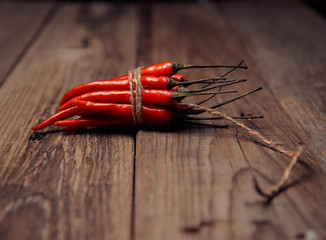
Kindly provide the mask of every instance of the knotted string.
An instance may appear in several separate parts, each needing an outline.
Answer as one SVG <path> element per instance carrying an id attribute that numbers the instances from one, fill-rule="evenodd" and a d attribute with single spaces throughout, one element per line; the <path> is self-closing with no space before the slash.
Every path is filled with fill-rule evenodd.
<path id="1" fill-rule="evenodd" d="M 230 117 L 229 117 L 222 113 L 210 108 L 200 106 L 195 104 L 190 104 L 180 103 L 177 105 L 180 105 L 192 108 L 203 110 L 211 114 L 221 117 L 226 120 L 230 121 L 236 125 L 244 129 L 251 135 L 255 137 L 262 143 L 266 146 L 286 156 L 291 157 L 291 161 L 285 169 L 279 181 L 268 189 L 267 191 L 262 190 L 259 185 L 255 177 L 254 176 L 254 180 L 255 186 L 259 194 L 260 194 L 271 199 L 277 195 L 282 189 L 285 185 L 287 181 L 290 177 L 290 175 L 301 154 L 303 150 L 303 146 L 299 145 L 296 152 L 289 151 L 284 149 L 277 144 L 269 140 L 264 137 L 258 132 L 237 121 Z M 252 172 L 252 168 L 249 164 L 251 170 Z"/>
<path id="2" fill-rule="evenodd" d="M 137 126 L 141 126 L 143 125 L 142 106 L 142 98 L 143 88 L 141 80 L 142 73 L 141 70 L 141 66 L 137 68 L 129 71 L 128 75 L 129 85 L 131 96 L 132 113 L 134 125 Z"/>
<path id="3" fill-rule="evenodd" d="M 254 179 L 256 188 L 259 193 L 264 196 L 271 198 L 275 196 L 284 186 L 287 180 L 289 179 L 291 172 L 303 150 L 303 146 L 299 146 L 296 152 L 292 152 L 284 149 L 277 144 L 269 140 L 264 137 L 258 132 L 237 121 L 232 118 L 210 108 L 203 107 L 195 104 L 188 104 L 181 103 L 177 104 L 189 107 L 203 110 L 211 114 L 216 115 L 234 123 L 236 125 L 246 130 L 250 134 L 258 139 L 262 143 L 272 149 L 284 155 L 292 158 L 290 163 L 285 169 L 279 181 L 267 191 L 263 191 L 259 186 L 255 178 Z M 129 85 L 131 96 L 131 100 L 133 121 L 135 126 L 143 126 L 142 105 L 142 98 L 143 88 L 141 80 L 142 73 L 141 71 L 141 67 L 137 68 L 129 71 L 128 75 Z"/>

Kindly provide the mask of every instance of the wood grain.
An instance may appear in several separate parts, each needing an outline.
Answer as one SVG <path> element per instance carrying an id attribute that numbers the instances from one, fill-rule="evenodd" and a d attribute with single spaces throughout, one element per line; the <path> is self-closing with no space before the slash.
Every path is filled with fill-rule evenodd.
<path id="1" fill-rule="evenodd" d="M 132 208 L 134 143 L 132 131 L 120 130 L 93 131 L 76 133 L 67 133 L 50 128 L 34 134 L 29 128 L 55 112 L 62 96 L 70 88 L 81 83 L 99 79 L 109 78 L 123 73 L 126 69 L 135 67 L 136 62 L 135 49 L 137 29 L 135 9 L 103 3 L 87 5 L 73 4 L 64 4 L 59 6 L 53 18 L 11 74 L 0 90 L 0 107 L 2 114 L 0 121 L 0 134 L 1 158 L 0 171 L 1 180 L 0 203 L 0 239 L 129 239 Z"/>
<path id="2" fill-rule="evenodd" d="M 293 239 L 299 236 L 303 236 L 312 228 L 317 235 L 324 236 L 325 211 L 319 213 L 319 209 L 324 209 L 325 190 L 325 176 L 315 163 L 318 156 L 308 148 L 300 159 L 302 163 L 296 169 L 293 175 L 300 183 L 284 192 L 268 206 L 264 206 L 264 200 L 254 190 L 252 183 L 252 172 L 249 167 L 248 162 L 253 168 L 254 174 L 265 188 L 277 180 L 289 160 L 261 146 L 241 130 L 231 126 L 227 129 L 203 129 L 195 128 L 182 130 L 175 132 L 148 132 L 142 131 L 137 134 L 135 192 L 135 233 L 136 239 L 252 239 Z M 153 9 L 149 24 L 150 29 L 144 37 L 152 39 L 150 47 L 151 51 L 145 52 L 142 58 L 147 65 L 149 60 L 156 62 L 168 60 L 190 63 L 235 63 L 241 59 L 245 59 L 251 70 L 234 74 L 234 77 L 246 77 L 250 80 L 241 90 L 251 89 L 258 86 L 263 86 L 264 92 L 220 109 L 228 115 L 236 115 L 252 113 L 262 113 L 266 118 L 262 121 L 246 121 L 247 125 L 259 131 L 273 141 L 284 143 L 284 147 L 293 150 L 298 142 L 305 141 L 293 119 L 283 105 L 270 89 L 269 80 L 262 78 L 260 70 L 252 59 L 251 53 L 246 51 L 224 14 L 223 8 L 213 5 L 202 6 L 192 5 L 176 5 L 172 8 L 168 5 L 161 5 Z M 191 78 L 215 74 L 213 70 L 187 72 Z M 242 38 L 251 38 L 243 29 Z M 271 28 L 274 19 L 267 19 Z M 240 6 L 236 13 L 240 15 L 242 10 Z M 166 11 L 170 13 L 167 21 Z M 237 8 L 236 2 L 231 9 Z"/>
<path id="3" fill-rule="evenodd" d="M 241 41 L 246 48 L 254 62 L 254 66 L 268 85 L 291 121 L 293 129 L 305 145 L 307 152 L 302 158 L 313 170 L 307 183 L 302 184 L 294 189 L 290 189 L 287 198 L 288 204 L 283 198 L 278 199 L 279 203 L 275 208 L 275 213 L 282 219 L 288 219 L 288 221 L 282 221 L 282 227 L 288 230 L 288 237 L 305 235 L 311 229 L 316 232 L 321 238 L 325 238 L 325 211 L 317 209 L 324 209 L 325 189 L 325 146 L 324 136 L 326 132 L 325 123 L 325 94 L 323 80 L 325 73 L 326 53 L 323 46 L 326 39 L 325 29 L 326 25 L 324 20 L 299 3 L 291 1 L 264 4 L 253 2 L 240 3 L 236 5 L 230 4 L 223 4 L 223 10 L 232 24 L 232 28 L 239 34 Z M 296 219 L 289 222 L 287 211 L 283 211 L 285 206 L 287 210 L 293 208 L 291 215 Z M 287 127 L 284 131 L 288 134 Z M 302 233 L 298 232 L 301 227 Z M 262 20 L 257 22 L 257 18 Z"/>
<path id="4" fill-rule="evenodd" d="M 116 5 L 108 3 L 59 3 L 50 11 L 52 4 L 43 4 L 39 7 L 45 11 L 40 13 L 37 4 L 17 3 L 17 14 L 11 5 L 0 3 L 0 18 L 1 38 L 0 52 L 9 58 L 3 66 L 0 59 L 0 79 L 3 83 L 0 89 L 0 239 L 223 239 L 307 239 L 313 235 L 321 239 L 326 238 L 326 198 L 325 139 L 325 95 L 324 91 L 325 59 L 325 21 L 296 1 L 241 1 L 212 4 L 188 4 Z M 172 128 L 132 130 L 111 128 L 67 133 L 54 126 L 34 134 L 29 128 L 56 111 L 61 98 L 66 91 L 79 84 L 125 74 L 128 69 L 164 61 L 201 64 L 236 64 L 244 58 L 250 69 L 233 72 L 230 78 L 248 78 L 247 83 L 237 86 L 240 93 L 262 86 L 263 91 L 218 109 L 228 115 L 264 114 L 264 119 L 243 121 L 246 125 L 260 132 L 269 139 L 281 143 L 284 148 L 294 151 L 298 142 L 304 142 L 305 148 L 286 188 L 269 203 L 255 191 L 252 178 L 256 177 L 264 189 L 278 180 L 289 159 L 263 146 L 244 131 L 224 121 L 208 121 L 208 125 L 184 125 Z M 221 75 L 224 71 L 213 69 L 181 71 L 190 79 Z M 230 98 L 230 96 L 219 96 L 207 102 L 209 106 Z M 26 18 L 35 24 L 21 31 L 14 31 L 23 26 Z"/>
<path id="5" fill-rule="evenodd" d="M 52 2 L 38 3 L 23 3 L 0 1 L 0 21 L 1 25 L 0 38 L 0 60 L 0 87 L 5 80 L 5 78 L 14 67 L 32 42 L 37 38 L 38 34 L 42 27 L 51 16 L 53 4 Z"/>
<path id="6" fill-rule="evenodd" d="M 269 84 L 274 95 L 278 98 L 281 105 L 288 113 L 305 143 L 317 158 L 312 163 L 325 172 L 326 168 L 325 164 L 326 152 L 324 141 L 324 137 L 326 133 L 325 118 L 326 109 L 325 80 L 324 81 L 326 58 L 325 48 L 323 43 L 326 41 L 326 24 L 324 19 L 310 10 L 300 3 L 291 1 L 284 1 L 275 3 L 263 4 L 255 2 L 244 2 L 237 4 L 223 4 L 223 8 L 232 25 L 239 35 L 242 42 L 252 57 L 255 63 L 255 68 L 259 69 L 262 76 Z M 256 23 L 257 18 L 262 20 Z"/>

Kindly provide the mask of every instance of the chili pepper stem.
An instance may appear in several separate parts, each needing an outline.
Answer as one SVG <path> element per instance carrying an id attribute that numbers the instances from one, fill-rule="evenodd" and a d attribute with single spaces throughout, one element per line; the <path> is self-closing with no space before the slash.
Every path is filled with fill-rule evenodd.
<path id="1" fill-rule="evenodd" d="M 222 76 L 221 74 L 221 77 L 225 77 L 226 76 L 234 71 L 243 64 L 245 64 L 243 65 L 247 68 L 246 69 L 248 68 L 244 61 L 245 60 L 241 60 L 239 64 L 237 66 L 223 74 Z M 209 83 L 204 87 L 207 87 L 211 85 L 213 83 Z"/>
<path id="2" fill-rule="evenodd" d="M 220 84 L 232 83 L 239 80 L 235 79 L 232 79 L 230 80 L 223 80 L 219 81 L 221 80 L 215 81 L 214 80 L 208 81 L 210 80 L 206 81 L 204 81 L 200 83 L 211 84 L 217 83 Z"/>
<path id="3" fill-rule="evenodd" d="M 201 92 L 217 88 L 222 87 L 223 87 L 239 83 L 244 82 L 247 80 L 245 79 L 239 79 L 241 80 L 236 80 L 231 82 L 217 85 L 209 87 L 206 87 L 194 90 L 188 90 L 188 92 Z"/>
<path id="4" fill-rule="evenodd" d="M 188 92 L 190 93 L 184 92 L 171 92 L 171 98 L 179 101 L 187 97 L 192 96 L 207 95 L 224 94 L 233 93 L 237 93 L 237 91 L 235 90 L 231 90 L 229 91 L 211 92 Z"/>
<path id="5" fill-rule="evenodd" d="M 242 98 L 247 96 L 255 92 L 262 90 L 262 87 L 259 87 L 255 89 L 241 95 L 233 99 L 220 103 L 211 107 L 213 109 L 220 107 L 227 104 L 235 101 Z"/>
<path id="6" fill-rule="evenodd" d="M 200 83 L 206 83 L 204 82 L 209 81 L 216 82 L 220 80 L 226 80 L 226 78 L 224 77 L 218 77 L 214 78 L 206 78 L 195 80 L 189 80 L 181 82 L 177 81 L 176 81 L 172 79 L 167 83 L 170 89 L 171 88 L 178 86 L 185 86 L 185 87 L 189 86 L 193 84 Z"/>
<path id="7" fill-rule="evenodd" d="M 246 70 L 247 69 L 248 69 L 247 65 L 245 64 L 244 60 L 241 60 L 239 64 L 237 65 L 238 66 L 228 71 L 220 77 L 225 77 L 226 76 L 238 68 L 243 64 L 244 64 Z"/>
<path id="8" fill-rule="evenodd" d="M 251 94 L 256 92 L 257 91 L 262 90 L 262 87 L 258 87 L 260 88 L 257 88 L 241 95 L 237 97 L 230 100 L 226 101 L 223 102 L 218 104 L 211 107 L 209 108 L 214 109 L 220 107 L 227 104 L 235 101 Z M 189 115 L 200 114 L 205 112 L 204 110 L 194 109 L 189 108 L 187 109 L 183 109 L 185 110 L 181 113 L 180 111 L 180 114 L 184 116 Z"/>
<path id="9" fill-rule="evenodd" d="M 206 117 L 208 118 L 202 117 L 197 117 L 185 116 L 184 120 L 215 120 L 224 119 L 221 117 Z M 263 116 L 261 115 L 259 116 L 244 116 L 230 117 L 233 119 L 256 119 L 263 118 Z"/>
<path id="10" fill-rule="evenodd" d="M 194 65 L 188 64 L 172 63 L 172 67 L 174 72 L 176 72 L 182 69 L 199 68 L 232 68 L 236 69 L 238 68 L 247 69 L 249 68 L 245 65 L 235 65 L 237 66 L 231 65 Z"/>
<path id="11" fill-rule="evenodd" d="M 200 105 L 208 101 L 217 95 L 215 94 L 212 95 L 201 101 L 196 103 L 198 105 Z"/>

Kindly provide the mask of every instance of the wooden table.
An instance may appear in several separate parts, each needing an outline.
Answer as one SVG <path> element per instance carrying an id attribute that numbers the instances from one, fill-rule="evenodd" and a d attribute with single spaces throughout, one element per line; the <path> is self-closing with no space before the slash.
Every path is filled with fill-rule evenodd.
<path id="1" fill-rule="evenodd" d="M 0 239 L 244 239 L 326 239 L 326 124 L 326 49 L 326 20 L 297 1 L 223 1 L 217 4 L 196 4 L 116 5 L 109 3 L 34 3 L 0 2 L 0 151 Z M 150 130 L 112 129 L 66 132 L 57 127 L 52 127 L 33 133 L 31 127 L 55 112 L 64 93 L 76 85 L 95 80 L 108 79 L 125 73 L 129 69 L 170 60 L 182 63 L 211 64 L 236 64 L 243 58 L 250 69 L 234 71 L 232 78 L 248 78 L 247 83 L 238 86 L 239 94 L 262 85 L 263 91 L 218 109 L 229 116 L 245 114 L 265 115 L 263 119 L 241 121 L 274 142 L 282 142 L 282 147 L 294 151 L 300 141 L 305 148 L 284 190 L 270 202 L 256 192 L 252 181 L 254 175 L 264 190 L 277 182 L 290 159 L 261 145 L 245 131 L 224 120 L 207 122 L 211 126 L 195 125 L 178 129 L 154 129 Z M 182 71 L 191 79 L 219 75 L 220 71 L 212 69 Z M 219 96 L 210 102 L 218 102 L 230 96 Z"/>

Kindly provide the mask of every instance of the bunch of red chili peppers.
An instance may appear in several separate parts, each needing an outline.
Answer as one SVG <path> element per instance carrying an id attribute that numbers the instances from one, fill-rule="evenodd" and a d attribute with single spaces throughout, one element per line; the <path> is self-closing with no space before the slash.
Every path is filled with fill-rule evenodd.
<path id="1" fill-rule="evenodd" d="M 177 64 L 170 62 L 166 62 L 149 66 L 141 69 L 141 83 L 144 89 L 142 92 L 142 118 L 144 126 L 163 126 L 170 125 L 172 121 L 202 119 L 194 116 L 205 111 L 178 105 L 185 97 L 197 95 L 211 95 L 197 104 L 202 104 L 217 94 L 233 93 L 237 91 L 221 91 L 222 87 L 244 82 L 246 79 L 234 80 L 230 80 L 226 78 L 229 73 L 239 68 L 248 69 L 242 60 L 238 65 L 234 66 L 222 65 L 216 65 L 212 66 L 204 65 L 191 65 Z M 96 81 L 79 85 L 70 90 L 63 96 L 58 112 L 32 128 L 34 130 L 38 130 L 53 125 L 67 127 L 68 130 L 80 128 L 119 125 L 120 126 L 130 126 L 134 125 L 133 116 L 133 111 L 131 101 L 131 94 L 128 74 L 108 80 Z M 211 78 L 195 80 L 188 80 L 182 75 L 177 73 L 180 69 L 197 68 L 209 68 L 207 67 L 224 68 L 229 69 L 226 73 L 217 78 Z M 231 99 L 212 106 L 211 108 L 216 108 L 246 96 L 260 89 L 259 88 Z M 188 86 L 201 83 L 206 85 L 197 89 L 189 89 Z M 217 91 L 211 92 L 206 92 L 213 89 L 217 89 Z"/>

